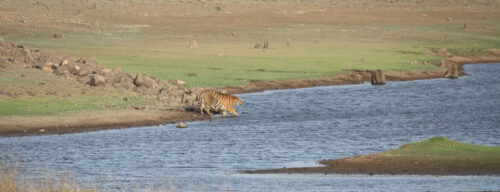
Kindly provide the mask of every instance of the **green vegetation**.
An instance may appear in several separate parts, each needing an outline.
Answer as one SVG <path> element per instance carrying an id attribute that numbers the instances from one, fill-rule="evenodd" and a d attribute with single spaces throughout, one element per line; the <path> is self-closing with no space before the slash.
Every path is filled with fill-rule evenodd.
<path id="1" fill-rule="evenodd" d="M 133 92 L 111 88 L 95 88 L 72 81 L 68 81 L 61 77 L 52 75 L 49 73 L 41 72 L 37 69 L 25 69 L 21 66 L 12 65 L 14 66 L 5 67 L 0 70 L 0 116 L 7 115 L 46 115 L 70 112 L 74 111 L 89 110 L 117 109 L 124 108 L 128 106 L 139 106 L 150 105 L 154 103 L 154 99 L 148 98 Z"/>
<path id="2" fill-rule="evenodd" d="M 485 160 L 496 161 L 500 161 L 500 146 L 484 146 L 464 143 L 452 140 L 442 137 L 435 137 L 433 138 L 418 142 L 404 145 L 402 147 L 382 153 L 383 154 L 399 155 L 412 156 L 431 156 L 435 158 L 440 157 L 467 158 L 476 158 Z"/>
<path id="3" fill-rule="evenodd" d="M 451 4 L 438 1 L 410 1 L 403 3 L 388 3 L 384 1 L 343 2 L 319 1 L 300 3 L 283 1 L 260 3 L 249 1 L 194 2 L 172 1 L 167 2 L 147 0 L 139 2 L 125 1 L 117 5 L 113 3 L 80 1 L 68 3 L 57 3 L 47 0 L 41 0 L 35 5 L 19 1 L 8 0 L 0 3 L 5 11 L 0 13 L 0 35 L 7 40 L 38 48 L 43 51 L 79 57 L 90 57 L 109 68 L 120 68 L 129 73 L 141 73 L 167 80 L 183 79 L 188 87 L 235 86 L 257 81 L 328 77 L 350 70 L 358 69 L 362 70 L 381 69 L 385 71 L 429 69 L 437 66 L 412 64 L 413 61 L 437 63 L 441 62 L 441 57 L 433 53 L 443 48 L 454 54 L 470 55 L 481 54 L 483 49 L 500 47 L 500 23 L 497 18 L 498 4 L 493 2 L 483 2 L 455 1 Z M 39 99 L 13 98 L 0 100 L 0 107 L 6 106 L 0 114 L 25 114 L 42 114 L 54 111 L 67 111 L 98 108 L 102 105 L 121 105 L 118 99 L 96 91 L 92 95 L 106 103 L 92 103 L 90 98 L 85 96 L 66 100 L 59 97 L 52 98 L 63 102 L 51 105 L 51 99 Z M 269 49 L 255 49 L 254 44 L 269 41 Z M 196 40 L 199 48 L 189 48 L 190 40 Z M 52 36 L 57 33 L 63 34 L 64 38 L 56 39 Z M 27 22 L 20 22 L 21 15 Z M 26 106 L 32 106 L 30 113 Z M 213 7 L 223 7 L 219 11 Z"/>
<path id="4" fill-rule="evenodd" d="M 129 106 L 143 106 L 151 103 L 148 99 L 139 97 L 140 98 L 132 98 L 128 101 L 124 101 L 123 97 L 119 97 L 117 95 L 113 97 L 105 97 L 83 96 L 71 98 L 54 97 L 40 98 L 10 99 L 4 99 L 0 100 L 0 116 L 5 115 L 45 115 L 56 114 L 74 111 L 89 110 L 119 109 Z"/>
<path id="5" fill-rule="evenodd" d="M 490 46 L 484 44 L 479 48 L 471 44 L 463 44 L 459 43 L 444 45 L 422 42 L 418 43 L 406 42 L 324 42 L 320 43 L 310 42 L 292 42 L 292 46 L 287 47 L 285 41 L 279 42 L 270 41 L 272 48 L 265 50 L 252 48 L 252 42 L 247 41 L 243 42 L 225 43 L 208 42 L 195 49 L 188 48 L 186 43 L 178 42 L 166 42 L 162 45 L 154 43 L 147 47 L 136 46 L 104 45 L 80 45 L 68 40 L 57 41 L 57 47 L 53 47 L 46 44 L 45 40 L 31 39 L 19 39 L 18 41 L 39 47 L 54 52 L 65 54 L 93 57 L 108 68 L 121 68 L 128 72 L 135 73 L 142 73 L 164 79 L 181 79 L 186 81 L 188 87 L 225 86 L 231 86 L 244 84 L 255 81 L 326 77 L 341 73 L 345 70 L 362 69 L 381 69 L 386 71 L 397 70 L 409 70 L 435 68 L 435 66 L 409 64 L 413 61 L 439 63 L 441 58 L 428 52 L 445 46 L 456 52 L 476 54 L 477 50 Z M 85 35 L 72 37 L 75 38 L 88 39 Z M 189 73 L 195 73 L 199 76 L 190 76 Z M 223 57 L 218 56 L 222 48 Z"/>

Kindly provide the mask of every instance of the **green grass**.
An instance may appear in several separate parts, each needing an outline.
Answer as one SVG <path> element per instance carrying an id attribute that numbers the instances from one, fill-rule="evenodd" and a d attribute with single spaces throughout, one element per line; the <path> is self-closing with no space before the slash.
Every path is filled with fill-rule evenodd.
<path id="1" fill-rule="evenodd" d="M 90 110 L 118 109 L 130 106 L 141 106 L 151 104 L 151 101 L 146 98 L 139 97 L 137 98 L 131 97 L 128 101 L 124 101 L 123 97 L 107 97 L 79 96 L 81 97 L 65 98 L 54 97 L 34 98 L 8 99 L 0 99 L 0 116 L 15 115 L 48 115 L 79 111 Z"/>
<path id="2" fill-rule="evenodd" d="M 135 73 L 142 73 L 158 77 L 166 80 L 171 79 L 181 79 L 187 82 L 188 87 L 227 86 L 241 85 L 249 82 L 267 80 L 277 80 L 326 77 L 341 73 L 345 70 L 358 69 L 409 70 L 430 68 L 434 66 L 410 65 L 409 61 L 440 61 L 439 57 L 425 53 L 428 47 L 395 42 L 381 43 L 375 42 L 371 43 L 351 42 L 327 42 L 317 44 L 313 42 L 294 42 L 292 46 L 287 47 L 284 42 L 271 42 L 272 47 L 264 52 L 260 49 L 252 49 L 252 42 L 236 42 L 228 44 L 208 42 L 195 49 L 191 49 L 181 42 L 175 42 L 171 44 L 164 42 L 165 46 L 155 45 L 147 47 L 136 46 L 86 45 L 77 45 L 72 42 L 58 42 L 58 47 L 52 47 L 42 40 L 33 39 L 20 41 L 33 45 L 37 45 L 50 51 L 64 54 L 86 56 L 93 57 L 108 68 L 121 68 L 128 72 Z M 217 56 L 222 48 L 225 57 Z M 199 77 L 188 76 L 189 73 L 197 73 Z"/>
<path id="3" fill-rule="evenodd" d="M 500 146 L 484 146 L 465 143 L 460 142 L 452 140 L 442 137 L 435 137 L 433 138 L 418 142 L 404 145 L 402 147 L 382 153 L 383 154 L 392 154 L 410 156 L 430 156 L 437 157 L 444 156 L 448 157 L 465 158 L 479 158 L 488 159 L 496 161 L 500 161 Z"/>

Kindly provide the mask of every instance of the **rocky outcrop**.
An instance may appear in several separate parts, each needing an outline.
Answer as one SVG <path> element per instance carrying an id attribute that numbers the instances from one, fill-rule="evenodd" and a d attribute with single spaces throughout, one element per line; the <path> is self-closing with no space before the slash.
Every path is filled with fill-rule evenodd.
<path id="1" fill-rule="evenodd" d="M 383 74 L 382 70 L 378 69 L 379 70 L 371 71 L 371 84 L 374 85 L 382 85 L 386 83 L 386 79 L 384 74 Z"/>
<path id="2" fill-rule="evenodd" d="M 72 58 L 67 56 L 48 53 L 43 52 L 33 48 L 18 44 L 4 41 L 0 41 L 0 61 L 15 64 L 22 65 L 27 68 L 35 68 L 45 72 L 60 76 L 69 80 L 75 80 L 79 82 L 93 87 L 104 86 L 112 86 L 120 89 L 124 89 L 137 92 L 146 96 L 156 98 L 158 102 L 173 107 L 185 107 L 192 106 L 196 99 L 196 94 L 192 90 L 184 88 L 186 82 L 179 80 L 173 80 L 169 82 L 153 77 L 142 74 L 135 74 L 125 73 L 122 69 L 118 68 L 113 70 L 105 68 L 95 61 L 87 58 Z"/>

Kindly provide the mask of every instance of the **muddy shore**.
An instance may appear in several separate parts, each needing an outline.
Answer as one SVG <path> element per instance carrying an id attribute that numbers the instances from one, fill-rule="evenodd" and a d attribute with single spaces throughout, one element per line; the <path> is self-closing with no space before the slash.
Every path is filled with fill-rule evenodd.
<path id="1" fill-rule="evenodd" d="M 175 123 L 182 121 L 192 121 L 207 120 L 210 118 L 191 111 L 177 110 L 144 110 L 125 109 L 121 110 L 116 110 L 93 112 L 83 112 L 79 113 L 47 116 L 8 116 L 0 117 L 0 136 L 17 136 L 47 134 L 61 134 L 93 131 L 131 127 L 146 126 L 150 126 Z M 355 71 L 348 71 L 333 77 L 319 78 L 286 80 L 280 81 L 263 81 L 240 86 L 226 87 L 220 87 L 233 94 L 257 92 L 268 90 L 289 89 L 322 86 L 354 84 L 364 83 L 370 81 L 370 71 L 366 70 L 357 70 Z M 385 74 L 388 81 L 403 81 L 438 78 L 443 78 L 447 68 L 432 69 L 408 71 L 394 71 L 386 72 Z M 448 57 L 447 60 L 458 64 L 459 75 L 466 75 L 463 68 L 463 64 L 482 63 L 489 63 L 500 62 L 500 53 L 493 51 L 488 54 L 477 56 L 456 56 Z"/>
<path id="2" fill-rule="evenodd" d="M 209 120 L 208 116 L 199 114 L 191 111 L 169 110 L 150 110 L 146 109 L 142 110 L 125 109 L 123 110 L 114 110 L 86 112 L 82 112 L 71 114 L 54 115 L 44 116 L 10 116 L 0 117 L 0 136 L 23 136 L 49 134 L 63 134 L 104 130 L 111 129 L 119 129 L 131 127 L 146 126 L 155 126 L 165 124 L 173 124 L 179 122 L 198 121 Z"/>
<path id="3" fill-rule="evenodd" d="M 241 173 L 256 174 L 283 173 L 313 173 L 336 174 L 367 174 L 372 175 L 376 174 L 405 175 L 492 175 L 500 175 L 500 163 L 484 163 L 481 159 L 467 158 L 458 159 L 456 158 L 440 158 L 421 156 L 414 157 L 410 156 L 386 155 L 376 155 L 368 155 L 337 159 L 325 160 L 319 162 L 325 166 L 317 167 L 308 167 L 288 168 L 260 170 L 245 171 Z"/>

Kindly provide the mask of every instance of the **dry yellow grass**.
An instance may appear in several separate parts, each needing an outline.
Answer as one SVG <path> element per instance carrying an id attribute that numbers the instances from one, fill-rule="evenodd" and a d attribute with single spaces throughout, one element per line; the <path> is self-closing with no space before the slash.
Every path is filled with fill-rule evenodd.
<path id="1" fill-rule="evenodd" d="M 19 169 L 15 163 L 5 162 L 0 162 L 0 191 L 5 192 L 93 192 L 98 190 L 93 189 L 89 189 L 80 187 L 78 183 L 72 180 L 68 175 L 64 174 L 61 176 L 57 176 L 53 174 L 48 171 L 44 174 L 30 175 Z"/>

